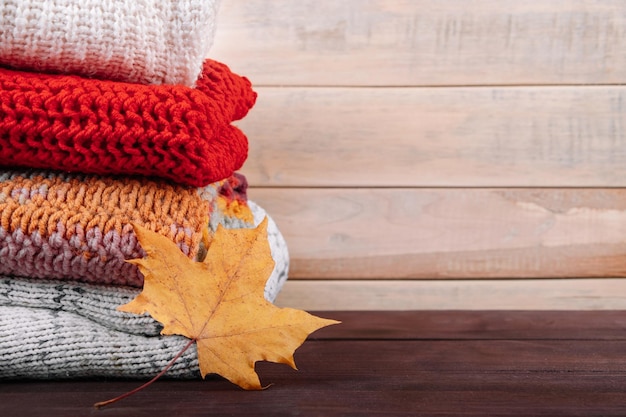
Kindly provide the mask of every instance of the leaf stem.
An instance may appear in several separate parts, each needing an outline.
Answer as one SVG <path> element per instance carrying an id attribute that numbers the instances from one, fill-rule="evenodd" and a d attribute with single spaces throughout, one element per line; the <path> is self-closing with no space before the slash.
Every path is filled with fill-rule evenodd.
<path id="1" fill-rule="evenodd" d="M 187 350 L 198 340 L 194 338 L 189 340 L 189 341 L 175 356 L 167 365 L 163 370 L 149 381 L 138 387 L 132 390 L 112 399 L 100 402 L 95 403 L 94 406 L 96 408 L 100 408 L 111 404 L 119 401 L 132 395 L 149 386 L 165 374 L 184 353 Z"/>

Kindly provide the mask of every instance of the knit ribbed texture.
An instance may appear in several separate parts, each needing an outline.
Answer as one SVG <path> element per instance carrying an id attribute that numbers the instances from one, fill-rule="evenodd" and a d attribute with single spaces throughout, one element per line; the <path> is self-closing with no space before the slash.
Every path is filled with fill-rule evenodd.
<path id="1" fill-rule="evenodd" d="M 162 326 L 147 315 L 141 316 L 117 311 L 116 307 L 131 300 L 141 290 L 128 287 L 118 287 L 56 281 L 47 281 L 22 278 L 0 277 L 0 378 L 61 378 L 106 376 L 139 378 L 155 376 L 189 340 L 179 336 L 158 336 Z M 265 298 L 273 301 L 286 279 L 289 265 L 287 248 L 284 240 L 272 219 L 268 217 L 268 239 L 275 267 L 265 286 Z M 196 349 L 194 345 L 168 372 L 166 376 L 187 377 L 199 377 Z M 266 216 L 265 210 L 250 201 L 256 225 Z"/>
<path id="2" fill-rule="evenodd" d="M 205 65 L 203 75 L 196 88 L 166 85 L 152 86 L 86 79 L 75 76 L 48 75 L 0 69 L 0 165 L 53 169 L 104 175 L 109 174 L 139 175 L 163 177 L 179 183 L 196 186 L 204 186 L 228 177 L 241 167 L 247 157 L 248 145 L 246 136 L 230 123 L 245 116 L 256 100 L 256 95 L 247 79 L 234 74 L 223 64 L 208 60 Z"/>
<path id="3" fill-rule="evenodd" d="M 41 72 L 70 73 L 99 78 L 146 84 L 180 84 L 192 86 L 198 78 L 203 60 L 207 57 L 214 38 L 215 19 L 219 0 L 166 0 L 3 0 L 0 5 L 0 64 Z"/>
<path id="4" fill-rule="evenodd" d="M 245 199 L 246 183 L 242 176 L 236 176 L 200 189 L 141 178 L 119 177 L 114 178 L 40 171 L 10 171 L 0 174 L 0 274 L 28 277 L 78 280 L 89 282 L 142 287 L 143 278 L 136 265 L 128 264 L 125 260 L 145 256 L 136 238 L 131 221 L 170 238 L 190 258 L 198 253 L 203 230 L 210 224 L 214 227 L 219 223 L 233 227 L 250 227 L 254 219 Z"/>
<path id="5" fill-rule="evenodd" d="M 108 377 L 143 378 L 152 377 L 159 373 L 187 343 L 188 339 L 181 336 L 148 337 L 130 334 L 113 330 L 76 315 L 60 311 L 45 309 L 0 306 L 0 378 L 47 378 Z M 189 377 L 199 375 L 196 348 L 194 344 L 174 365 L 168 372 L 166 376 Z"/>
<path id="6" fill-rule="evenodd" d="M 229 228 L 248 228 L 259 224 L 268 213 L 246 198 L 246 178 L 235 173 L 248 157 L 247 137 L 231 123 L 244 117 L 257 99 L 249 81 L 220 63 L 206 59 L 213 37 L 215 14 L 220 0 L 5 0 L 0 2 L 0 165 L 6 168 L 0 171 L 0 378 L 146 377 L 158 374 L 189 340 L 181 336 L 160 336 L 161 325 L 149 316 L 119 312 L 116 308 L 138 295 L 144 279 L 137 267 L 125 261 L 145 256 L 131 225 L 139 224 L 172 240 L 191 259 L 200 259 L 207 253 L 202 243 L 203 232 L 214 232 L 219 225 Z M 268 215 L 268 239 L 275 266 L 265 286 L 265 299 L 273 301 L 287 278 L 289 259 L 286 242 Z M 195 345 L 180 357 L 166 375 L 180 377 L 199 377 Z"/>
<path id="7" fill-rule="evenodd" d="M 120 331 L 147 336 L 157 336 L 163 327 L 148 315 L 139 315 L 118 311 L 117 307 L 130 301 L 141 292 L 139 288 L 91 284 L 76 282 L 0 276 L 0 305 L 50 309 L 64 311 L 82 316 L 109 328 Z M 289 266 L 289 258 L 286 244 L 283 237 L 272 218 L 268 215 L 268 240 L 272 257 L 275 263 L 273 271 L 266 284 L 264 295 L 268 301 L 274 301 L 280 289 L 286 280 Z M 249 202 L 255 214 L 255 224 L 259 223 L 267 214 L 261 207 Z"/>

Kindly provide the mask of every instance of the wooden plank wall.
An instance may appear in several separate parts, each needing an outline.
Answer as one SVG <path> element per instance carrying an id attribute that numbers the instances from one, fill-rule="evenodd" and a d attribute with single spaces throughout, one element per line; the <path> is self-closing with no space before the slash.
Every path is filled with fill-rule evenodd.
<path id="1" fill-rule="evenodd" d="M 338 2 L 306 0 L 229 0 L 222 2 L 212 56 L 251 79 L 259 95 L 257 106 L 239 125 L 250 136 L 251 152 L 243 171 L 251 183 L 250 197 L 265 207 L 278 223 L 289 243 L 292 260 L 290 279 L 277 302 L 281 305 L 310 309 L 626 309 L 626 177 L 626 6 L 622 0 L 470 0 L 347 0 Z"/>

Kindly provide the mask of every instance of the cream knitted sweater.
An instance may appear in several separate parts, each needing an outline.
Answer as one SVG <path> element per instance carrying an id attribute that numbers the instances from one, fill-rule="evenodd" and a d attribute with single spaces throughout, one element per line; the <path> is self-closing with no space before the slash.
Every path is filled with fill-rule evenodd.
<path id="1" fill-rule="evenodd" d="M 0 64 L 16 68 L 40 72 L 69 73 L 91 77 L 145 84 L 181 84 L 193 86 L 201 72 L 202 64 L 213 42 L 215 21 L 220 0 L 1 0 L 0 8 Z"/>

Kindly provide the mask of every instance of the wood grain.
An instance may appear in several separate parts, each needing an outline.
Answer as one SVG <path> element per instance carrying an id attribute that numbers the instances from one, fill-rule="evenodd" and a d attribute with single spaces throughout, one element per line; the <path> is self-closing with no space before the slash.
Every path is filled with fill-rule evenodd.
<path id="1" fill-rule="evenodd" d="M 589 279 L 488 280 L 401 280 L 333 280 L 293 280 L 286 283 L 276 301 L 276 305 L 307 310 L 339 310 L 360 311 L 370 309 L 380 311 L 419 310 L 548 310 L 555 311 L 626 310 L 626 279 L 606 279 L 596 278 Z"/>
<path id="2" fill-rule="evenodd" d="M 511 310 L 489 311 L 482 310 L 406 311 L 339 311 L 312 311 L 315 315 L 340 321 L 340 325 L 327 327 L 319 330 L 308 338 L 312 341 L 339 340 L 458 340 L 587 340 L 626 341 L 626 314 L 620 310 L 596 311 L 557 311 L 547 310 L 527 311 Z"/>
<path id="3" fill-rule="evenodd" d="M 256 367 L 263 383 L 272 385 L 264 391 L 244 392 L 223 379 L 211 378 L 207 381 L 160 380 L 145 390 L 107 408 L 95 410 L 90 406 L 95 402 L 136 388 L 139 382 L 118 380 L 44 381 L 0 381 L 0 416 L 85 416 L 90 415 L 139 417 L 144 416 L 203 416 L 210 415 L 247 416 L 397 416 L 418 415 L 463 416 L 623 416 L 626 411 L 623 393 L 626 388 L 626 366 L 623 324 L 614 313 L 607 313 L 608 323 L 599 323 L 599 314 L 578 312 L 567 318 L 563 313 L 545 312 L 534 314 L 510 312 L 473 313 L 463 312 L 426 312 L 380 313 L 363 311 L 351 316 L 357 323 L 333 326 L 334 338 L 310 339 L 295 353 L 299 372 L 283 365 L 260 362 Z M 454 328 L 453 332 L 432 331 L 435 323 Z M 599 333 L 592 328 L 598 324 L 603 328 L 602 340 L 595 339 Z M 356 328 L 369 337 L 352 336 Z M 560 332 L 559 323 L 570 330 Z M 443 332 L 444 338 L 431 338 Z M 414 336 L 406 337 L 409 328 Z"/>
<path id="4" fill-rule="evenodd" d="M 459 0 L 350 0 L 338 2 L 320 2 L 312 0 L 230 0 L 221 6 L 215 44 L 210 56 L 228 63 L 234 70 L 247 74 L 257 85 L 392 85 L 396 86 L 437 85 L 601 84 L 626 82 L 626 22 L 623 17 L 624 7 L 622 0 L 531 0 L 527 1 Z"/>
<path id="5" fill-rule="evenodd" d="M 254 186 L 341 187 L 484 186 L 626 187 L 626 87 L 530 87 L 508 88 L 474 88 L 259 88 L 258 104 L 239 125 L 249 137 L 251 151 L 243 171 Z"/>
<path id="6" fill-rule="evenodd" d="M 493 1 L 379 0 L 332 2 L 281 0 L 270 2 L 232 0 L 222 5 L 213 56 L 250 78 L 259 93 L 258 104 L 239 124 L 250 138 L 250 155 L 243 170 L 251 183 L 250 197 L 260 203 L 276 219 L 288 242 L 292 259 L 290 279 L 282 296 L 286 303 L 325 300 L 322 308 L 441 308 L 579 308 L 583 309 L 624 308 L 622 281 L 604 278 L 626 277 L 626 24 L 622 0 Z"/>
<path id="7" fill-rule="evenodd" d="M 310 189 L 284 189 L 264 188 L 249 191 L 250 198 L 260 203 L 277 222 L 288 243 L 292 262 L 290 274 L 291 278 L 342 278 L 365 279 L 392 278 L 463 278 L 626 277 L 626 189 Z"/>
<path id="8" fill-rule="evenodd" d="M 222 380 L 194 381 L 159 381 L 144 391 L 108 408 L 93 410 L 91 403 L 135 388 L 139 382 L 121 381 L 73 381 L 0 383 L 0 412 L 4 416 L 36 417 L 101 416 L 143 417 L 148 416 L 203 416 L 207 415 L 277 417 L 299 415 L 316 417 L 429 415 L 466 416 L 623 416 L 625 411 L 623 391 L 626 387 L 626 365 L 623 354 L 626 342 L 588 341 L 401 341 L 393 340 L 371 341 L 353 341 L 315 342 L 305 344 L 297 353 L 299 372 L 282 365 L 261 363 L 257 366 L 263 384 L 273 384 L 265 391 L 245 392 Z"/>

